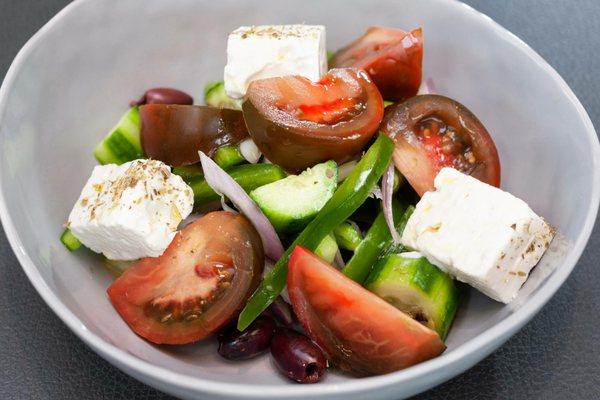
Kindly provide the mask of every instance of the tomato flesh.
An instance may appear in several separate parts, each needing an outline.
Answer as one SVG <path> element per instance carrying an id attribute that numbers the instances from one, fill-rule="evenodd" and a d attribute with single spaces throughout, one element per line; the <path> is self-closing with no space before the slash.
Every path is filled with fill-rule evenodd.
<path id="1" fill-rule="evenodd" d="M 376 132 L 383 115 L 383 101 L 377 88 L 365 72 L 350 68 L 330 70 L 328 74 L 317 83 L 300 76 L 290 76 L 271 78 L 253 81 L 248 88 L 247 99 L 242 105 L 245 121 L 250 135 L 267 159 L 289 171 L 296 172 L 321 162 L 333 159 L 339 163 L 347 161 L 359 153 Z"/>
<path id="2" fill-rule="evenodd" d="M 409 32 L 399 29 L 379 27 L 370 27 L 364 35 L 337 52 L 331 60 L 331 64 L 333 68 L 346 67 L 353 67 L 362 69 L 368 72 L 379 89 L 384 99 L 392 101 L 400 101 L 416 95 L 420 86 L 422 77 L 423 41 L 422 32 L 420 28 Z"/>
<path id="3" fill-rule="evenodd" d="M 288 289 L 293 308 L 307 334 L 325 351 L 332 362 L 341 369 L 359 376 L 364 376 L 388 373 L 408 367 L 439 355 L 446 348 L 437 333 L 419 323 L 353 281 L 303 247 L 297 246 L 293 252 L 289 263 L 288 282 Z"/>
<path id="4" fill-rule="evenodd" d="M 446 97 L 437 95 L 421 95 L 388 107 L 381 125 L 381 130 L 395 141 L 394 162 L 397 168 L 406 178 L 420 196 L 434 188 L 433 182 L 438 171 L 444 167 L 451 167 L 468 174 L 494 186 L 500 186 L 500 163 L 496 147 L 491 137 L 481 122 L 465 107 L 459 103 Z"/>
<path id="5" fill-rule="evenodd" d="M 107 290 L 109 298 L 117 311 L 134 332 L 151 342 L 159 344 L 184 344 L 197 341 L 215 332 L 234 318 L 258 284 L 264 264 L 264 257 L 261 239 L 251 223 L 241 215 L 222 211 L 210 213 L 185 227 L 173 240 L 162 256 L 154 258 L 144 258 L 125 271 Z"/>

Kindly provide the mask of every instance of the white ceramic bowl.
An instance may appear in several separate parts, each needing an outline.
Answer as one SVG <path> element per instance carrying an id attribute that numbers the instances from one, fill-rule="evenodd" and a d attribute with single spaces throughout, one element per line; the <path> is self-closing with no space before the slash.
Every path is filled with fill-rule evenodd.
<path id="1" fill-rule="evenodd" d="M 447 0 L 379 1 L 374 8 L 370 0 L 301 1 L 94 0 L 80 0 L 68 6 L 47 24 L 22 49 L 9 70 L 0 92 L 0 213 L 7 236 L 30 281 L 52 309 L 90 347 L 119 368 L 154 387 L 185 398 L 237 399 L 396 399 L 427 389 L 469 368 L 507 340 L 543 306 L 569 275 L 588 240 L 598 208 L 600 185 L 600 154 L 597 136 L 583 107 L 559 75 L 526 44 L 485 16 L 460 3 Z M 123 112 L 128 102 L 149 87 L 161 85 L 182 88 L 201 100 L 204 83 L 222 77 L 227 33 L 239 25 L 297 22 L 326 24 L 329 48 L 334 49 L 359 36 L 368 25 L 386 25 L 407 28 L 423 26 L 425 38 L 425 75 L 434 78 L 438 91 L 464 103 L 484 122 L 497 143 L 503 167 L 503 187 L 526 200 L 538 212 L 559 228 L 560 235 L 514 303 L 504 307 L 473 292 L 458 316 L 448 340 L 448 349 L 442 356 L 402 371 L 374 378 L 354 379 L 332 373 L 318 385 L 291 385 L 276 373 L 268 356 L 244 363 L 230 363 L 218 358 L 213 341 L 177 348 L 153 347 L 132 333 L 107 301 L 105 290 L 111 279 L 96 257 L 85 251 L 69 254 L 57 240 L 67 215 L 94 164 L 91 149 Z"/>

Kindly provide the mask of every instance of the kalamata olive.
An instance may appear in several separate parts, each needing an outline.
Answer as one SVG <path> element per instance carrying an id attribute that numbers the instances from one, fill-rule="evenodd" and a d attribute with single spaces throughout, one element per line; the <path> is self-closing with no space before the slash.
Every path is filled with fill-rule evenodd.
<path id="1" fill-rule="evenodd" d="M 218 339 L 219 343 L 218 352 L 222 357 L 232 360 L 243 360 L 253 358 L 268 349 L 276 327 L 274 320 L 266 316 L 260 316 L 247 328 L 240 333 L 235 325 L 230 326 L 218 335 Z"/>
<path id="2" fill-rule="evenodd" d="M 283 325 L 288 327 L 292 326 L 294 320 L 293 313 L 289 304 L 284 301 L 281 297 L 277 297 L 273 303 L 269 307 L 266 311 L 279 322 Z"/>
<path id="3" fill-rule="evenodd" d="M 193 98 L 185 92 L 176 89 L 168 88 L 154 88 L 147 90 L 139 100 L 130 102 L 130 106 L 137 106 L 145 104 L 172 104 L 189 105 L 193 104 Z"/>
<path id="4" fill-rule="evenodd" d="M 278 367 L 286 377 L 300 383 L 315 383 L 319 381 L 325 373 L 327 366 L 327 360 L 321 349 L 307 337 L 291 329 L 280 327 L 276 331 L 271 343 L 271 352 Z"/>

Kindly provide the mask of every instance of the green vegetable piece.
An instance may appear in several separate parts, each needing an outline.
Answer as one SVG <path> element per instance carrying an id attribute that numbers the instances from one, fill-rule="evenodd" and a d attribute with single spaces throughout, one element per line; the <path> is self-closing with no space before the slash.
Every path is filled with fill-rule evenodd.
<path id="1" fill-rule="evenodd" d="M 141 122 L 138 107 L 133 107 L 125 113 L 114 128 L 108 134 L 94 149 L 93 154 L 100 164 L 120 164 L 144 157 L 140 139 Z"/>
<path id="2" fill-rule="evenodd" d="M 66 228 L 60 237 L 60 240 L 65 247 L 70 251 L 74 251 L 81 247 L 82 243 L 76 238 L 70 230 L 69 228 Z"/>
<path id="3" fill-rule="evenodd" d="M 244 330 L 263 311 L 274 301 L 286 285 L 289 257 L 296 245 L 302 245 L 313 252 L 322 240 L 351 215 L 368 197 L 389 164 L 394 146 L 392 140 L 381 133 L 374 143 L 363 156 L 356 167 L 338 188 L 332 197 L 317 215 L 301 233 L 287 250 L 251 297 L 242 311 L 238 320 L 238 330 Z"/>
<path id="4" fill-rule="evenodd" d="M 331 234 L 324 237 L 320 244 L 319 244 L 315 250 L 315 254 L 327 262 L 331 264 L 334 260 L 337 252 L 339 248 L 337 242 Z"/>
<path id="5" fill-rule="evenodd" d="M 203 176 L 203 172 L 200 163 L 190 165 L 180 166 L 172 168 L 172 173 L 181 176 L 185 182 L 189 182 L 195 179 L 202 178 Z"/>
<path id="6" fill-rule="evenodd" d="M 214 81 L 216 82 L 211 82 L 206 85 L 204 91 L 204 96 L 205 104 L 211 106 L 221 108 L 227 108 L 232 109 L 241 110 L 241 106 L 243 101 L 242 99 L 233 99 L 226 95 L 223 81 Z"/>
<path id="7" fill-rule="evenodd" d="M 234 166 L 247 162 L 240 152 L 238 146 L 223 146 L 218 149 L 215 153 L 212 158 L 220 167 L 224 169 L 228 169 Z"/>
<path id="8" fill-rule="evenodd" d="M 257 204 L 270 221 L 278 233 L 286 235 L 301 231 L 318 213 L 332 196 L 337 186 L 338 167 L 335 161 L 328 161 L 308 169 L 298 175 L 291 175 L 283 179 L 258 188 L 251 192 L 250 196 Z"/>
<path id="9" fill-rule="evenodd" d="M 459 302 L 459 292 L 452 278 L 432 264 L 425 258 L 414 252 L 410 253 L 393 254 L 381 259 L 374 267 L 365 284 L 366 288 L 403 312 L 437 332 L 444 341 L 455 315 Z"/>
<path id="10" fill-rule="evenodd" d="M 329 65 L 330 64 L 333 57 L 334 57 L 335 53 L 334 51 L 329 50 L 328 49 L 326 53 L 327 57 L 327 61 Z"/>
<path id="11" fill-rule="evenodd" d="M 380 211 L 374 222 L 367 232 L 363 240 L 356 249 L 353 256 L 348 262 L 342 271 L 347 276 L 361 285 L 369 274 L 376 261 L 390 251 L 395 251 L 400 249 L 395 248 L 389 229 L 386 223 L 383 211 Z M 407 222 L 415 207 L 402 204 L 394 200 L 392 204 L 395 225 L 398 231 L 402 232 Z"/>
<path id="12" fill-rule="evenodd" d="M 362 240 L 362 234 L 358 228 L 354 225 L 348 222 L 345 222 L 340 225 L 334 229 L 334 235 L 337 242 L 340 248 L 351 251 L 355 251 L 358 246 Z"/>
<path id="13" fill-rule="evenodd" d="M 246 164 L 233 167 L 226 172 L 247 192 L 250 192 L 258 187 L 277 181 L 288 176 L 282 168 L 273 164 Z M 194 207 L 198 207 L 219 200 L 220 196 L 207 184 L 203 177 L 197 177 L 188 182 L 194 193 Z"/>
<path id="14" fill-rule="evenodd" d="M 384 100 L 383 102 L 384 108 L 393 104 L 395 104 L 391 101 Z"/>

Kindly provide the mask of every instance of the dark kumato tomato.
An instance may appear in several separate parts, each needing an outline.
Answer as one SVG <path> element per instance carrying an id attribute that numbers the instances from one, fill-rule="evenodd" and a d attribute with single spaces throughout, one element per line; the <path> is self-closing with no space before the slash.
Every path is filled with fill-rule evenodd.
<path id="1" fill-rule="evenodd" d="M 337 52 L 332 59 L 330 64 L 331 68 L 350 67 L 359 68 L 368 72 L 374 82 L 379 89 L 384 99 L 391 101 L 400 101 L 416 95 L 420 86 L 422 77 L 423 41 L 421 28 L 406 32 L 400 29 L 380 27 L 370 27 L 364 35 Z"/>
<path id="2" fill-rule="evenodd" d="M 376 132 L 383 115 L 383 100 L 377 88 L 365 72 L 355 69 L 333 69 L 318 82 L 313 82 L 301 76 L 290 76 L 271 78 L 253 81 L 250 85 L 247 94 L 247 99 L 242 106 L 246 124 L 251 137 L 267 159 L 289 171 L 296 172 L 324 161 L 332 159 L 341 164 L 359 153 Z"/>
<path id="3" fill-rule="evenodd" d="M 159 160 L 174 167 L 193 164 L 199 162 L 198 151 L 202 151 L 210 156 L 220 147 L 240 142 L 248 137 L 242 111 L 204 106 L 152 104 L 140 106 L 141 128 L 141 144 L 146 157 Z"/>
<path id="4" fill-rule="evenodd" d="M 393 158 L 396 167 L 405 177 L 419 195 L 434 188 L 434 178 L 442 167 L 451 167 L 494 186 L 500 186 L 500 162 L 494 142 L 482 123 L 463 105 L 447 97 L 432 94 L 416 96 L 404 102 L 387 107 L 380 129 L 396 142 Z"/>
<path id="5" fill-rule="evenodd" d="M 249 296 L 257 287 L 265 263 L 261 239 L 252 225 L 243 215 L 220 211 L 210 213 L 188 225 L 177 234 L 162 256 L 154 258 L 144 258 L 125 271 L 108 289 L 108 295 L 114 307 L 135 333 L 153 343 L 162 344 L 185 344 L 200 340 L 220 329 L 237 315 Z"/>

